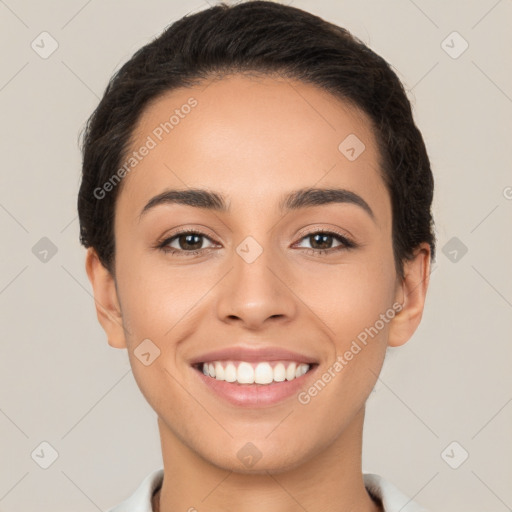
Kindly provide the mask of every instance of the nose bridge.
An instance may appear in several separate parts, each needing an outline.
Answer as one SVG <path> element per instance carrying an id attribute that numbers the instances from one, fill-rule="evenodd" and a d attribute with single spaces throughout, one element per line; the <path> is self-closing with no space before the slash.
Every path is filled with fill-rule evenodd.
<path id="1" fill-rule="evenodd" d="M 248 236 L 235 247 L 231 256 L 232 269 L 226 277 L 218 303 L 218 315 L 221 320 L 238 319 L 249 326 L 254 328 L 263 323 L 270 318 L 290 319 L 296 312 L 296 305 L 293 294 L 282 281 L 283 276 L 279 276 L 279 259 L 272 247 L 260 244 L 253 236 Z M 271 244 L 267 237 L 265 244 Z"/>

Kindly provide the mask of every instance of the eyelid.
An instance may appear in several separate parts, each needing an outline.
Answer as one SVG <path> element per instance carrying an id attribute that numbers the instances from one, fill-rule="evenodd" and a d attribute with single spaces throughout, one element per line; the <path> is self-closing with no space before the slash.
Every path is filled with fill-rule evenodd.
<path id="1" fill-rule="evenodd" d="M 293 245 L 295 246 L 305 240 L 317 234 L 318 233 L 329 236 L 338 241 L 339 245 L 325 249 L 317 249 L 309 247 L 297 247 L 308 253 L 316 255 L 324 255 L 333 254 L 339 251 L 344 251 L 357 248 L 359 245 L 351 239 L 344 235 L 332 230 L 321 229 L 309 232 L 304 236 L 300 237 L 298 241 Z"/>
<path id="2" fill-rule="evenodd" d="M 209 234 L 204 231 L 209 231 L 206 227 L 200 226 L 199 228 L 193 227 L 177 228 L 176 230 L 172 230 L 168 231 L 163 235 L 159 237 L 155 245 L 158 246 L 166 242 L 182 234 L 195 234 L 200 235 L 206 238 L 215 243 L 218 243 L 213 235 Z"/>
<path id="3" fill-rule="evenodd" d="M 305 237 L 313 235 L 317 233 L 323 233 L 337 235 L 337 236 L 355 246 L 358 245 L 355 240 L 354 236 L 350 232 L 331 225 L 321 225 L 315 224 L 316 228 L 310 228 L 311 225 L 301 229 L 296 236 L 301 240 Z"/>
<path id="4" fill-rule="evenodd" d="M 319 253 L 333 253 L 337 251 L 335 250 L 356 248 L 360 245 L 354 241 L 352 235 L 348 236 L 343 233 L 339 229 L 332 226 L 326 227 L 317 225 L 316 229 L 306 227 L 300 230 L 296 236 L 299 239 L 291 246 L 294 247 L 304 239 L 308 237 L 313 236 L 318 233 L 334 236 L 342 244 L 339 246 L 325 249 L 301 248 L 307 252 Z M 161 237 L 153 247 L 172 254 L 179 253 L 183 255 L 192 255 L 203 254 L 215 248 L 216 247 L 209 247 L 188 251 L 169 247 L 169 244 L 182 234 L 194 234 L 206 238 L 213 244 L 218 246 L 220 244 L 214 238 L 197 228 L 184 227 L 186 228 L 179 228 L 171 234 Z"/>
<path id="5" fill-rule="evenodd" d="M 179 238 L 180 235 L 187 234 L 196 235 L 201 237 L 207 240 L 213 244 L 215 246 L 220 244 L 217 241 L 207 234 L 203 232 L 193 229 L 192 230 L 188 229 L 189 230 L 178 231 L 180 232 L 175 232 L 172 236 L 168 238 L 169 241 L 175 239 Z M 209 248 L 203 248 L 205 249 L 201 249 L 198 251 L 204 250 L 211 249 Z M 193 252 L 191 251 L 181 251 L 184 252 Z"/>
<path id="6" fill-rule="evenodd" d="M 165 235 L 159 238 L 156 243 L 152 247 L 155 249 L 159 249 L 165 252 L 174 253 L 190 254 L 203 252 L 215 248 L 213 247 L 208 247 L 190 251 L 169 247 L 169 244 L 175 241 L 180 235 L 187 234 L 194 234 L 209 240 L 214 246 L 220 244 L 214 238 L 200 230 L 193 228 L 181 228 L 171 234 Z"/>

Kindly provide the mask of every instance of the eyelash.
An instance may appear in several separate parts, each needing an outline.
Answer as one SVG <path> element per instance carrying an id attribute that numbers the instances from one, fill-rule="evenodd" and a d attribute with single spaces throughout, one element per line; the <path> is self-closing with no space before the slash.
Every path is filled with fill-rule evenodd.
<path id="1" fill-rule="evenodd" d="M 343 245 L 327 249 L 322 249 L 304 248 L 308 254 L 318 256 L 330 254 L 343 250 L 347 250 L 356 248 L 359 246 L 355 242 L 343 235 L 334 231 L 328 231 L 324 229 L 317 229 L 302 236 L 299 241 L 317 234 L 322 234 L 332 236 L 338 240 Z M 162 241 L 157 242 L 154 248 L 162 250 L 166 254 L 177 255 L 175 254 L 185 255 L 185 257 L 192 257 L 214 248 L 209 248 L 187 251 L 180 249 L 169 248 L 168 246 L 173 240 L 182 235 L 187 234 L 195 234 L 206 238 L 215 243 L 213 240 L 204 233 L 193 229 L 184 229 L 186 230 L 179 231 Z"/>

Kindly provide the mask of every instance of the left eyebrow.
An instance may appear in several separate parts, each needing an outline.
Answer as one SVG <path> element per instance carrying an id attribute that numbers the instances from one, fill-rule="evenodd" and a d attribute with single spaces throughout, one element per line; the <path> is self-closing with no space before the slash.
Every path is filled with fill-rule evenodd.
<path id="1" fill-rule="evenodd" d="M 353 204 L 362 208 L 375 222 L 375 216 L 373 211 L 366 201 L 359 195 L 347 189 L 333 188 L 328 188 L 324 189 L 318 188 L 304 188 L 292 192 L 284 196 L 281 201 L 279 206 L 281 211 L 288 211 L 308 207 L 319 206 L 334 203 L 346 203 Z"/>
<path id="2" fill-rule="evenodd" d="M 303 208 L 325 205 L 335 203 L 347 203 L 355 205 L 361 208 L 375 221 L 374 213 L 368 204 L 361 196 L 347 189 L 333 188 L 303 188 L 284 195 L 279 202 L 279 208 L 281 212 L 296 210 Z M 139 215 L 139 222 L 144 214 L 159 205 L 166 204 L 182 204 L 202 209 L 217 211 L 222 213 L 229 212 L 229 205 L 225 197 L 221 194 L 203 189 L 186 189 L 182 190 L 167 190 L 151 198 L 141 211 Z"/>

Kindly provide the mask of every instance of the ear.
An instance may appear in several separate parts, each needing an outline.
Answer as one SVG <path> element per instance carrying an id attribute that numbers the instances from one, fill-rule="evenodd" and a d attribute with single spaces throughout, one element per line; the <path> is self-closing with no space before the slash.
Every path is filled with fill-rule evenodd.
<path id="1" fill-rule="evenodd" d="M 88 277 L 93 289 L 97 317 L 107 336 L 108 342 L 113 348 L 127 348 L 122 315 L 115 282 L 114 278 L 108 270 L 103 266 L 95 249 L 91 247 L 87 251 L 85 266 Z"/>
<path id="2" fill-rule="evenodd" d="M 394 347 L 403 345 L 410 339 L 420 323 L 422 317 L 430 275 L 430 257 L 431 251 L 428 243 L 422 243 L 416 250 L 412 259 L 404 262 L 404 279 L 397 286 L 395 298 L 396 303 L 401 304 L 402 308 L 395 316 L 390 323 L 389 333 L 388 346 Z"/>

